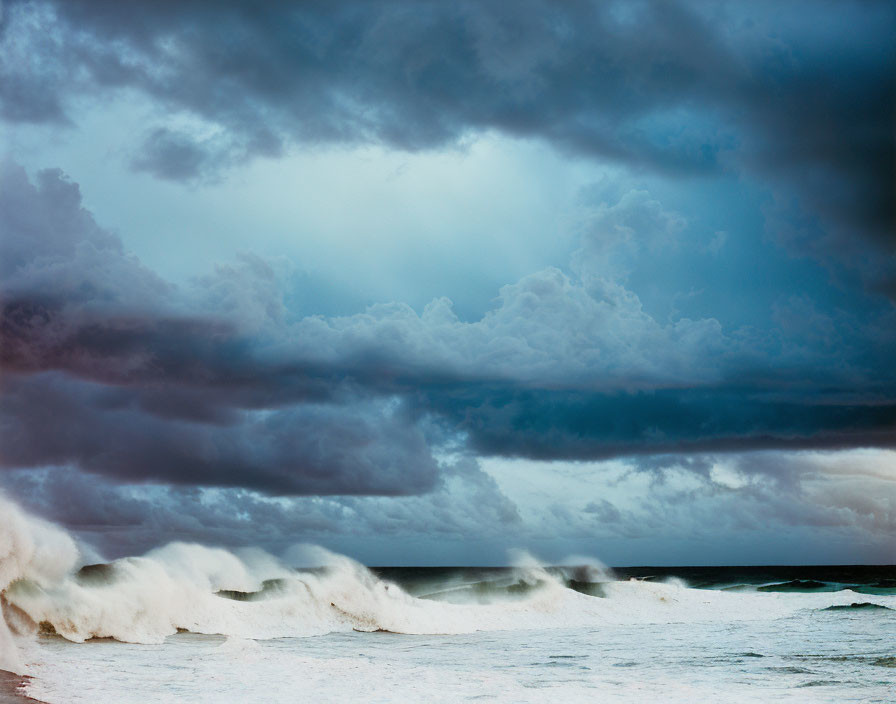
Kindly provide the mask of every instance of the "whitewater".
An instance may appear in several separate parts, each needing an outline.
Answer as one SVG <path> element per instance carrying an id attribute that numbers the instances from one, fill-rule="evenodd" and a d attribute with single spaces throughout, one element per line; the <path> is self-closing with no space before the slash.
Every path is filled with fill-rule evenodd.
<path id="1" fill-rule="evenodd" d="M 546 567 L 521 552 L 507 570 L 372 570 L 347 557 L 302 544 L 278 558 L 259 549 L 229 550 L 175 542 L 140 556 L 98 563 L 62 529 L 27 514 L 15 504 L 0 498 L 0 605 L 0 668 L 23 675 L 21 692 L 49 704 L 88 702 L 194 702 L 463 701 L 475 698 L 496 701 L 691 701 L 896 702 L 896 584 L 831 585 L 806 580 L 783 584 L 736 584 L 696 589 L 680 580 L 621 579 L 596 561 L 578 559 L 568 566 Z"/>

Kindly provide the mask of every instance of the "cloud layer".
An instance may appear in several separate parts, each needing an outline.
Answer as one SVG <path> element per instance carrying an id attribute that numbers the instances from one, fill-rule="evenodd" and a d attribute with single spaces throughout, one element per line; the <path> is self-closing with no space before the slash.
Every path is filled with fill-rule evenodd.
<path id="1" fill-rule="evenodd" d="M 896 52 L 890 39 L 896 26 L 896 15 L 890 3 L 841 1 L 830 4 L 809 29 L 803 21 L 811 3 L 725 3 L 711 7 L 692 2 L 594 3 L 414 3 L 412 12 L 405 3 L 313 2 L 286 9 L 278 3 L 120 3 L 75 1 L 10 3 L 3 17 L 0 94 L 3 117 L 11 122 L 69 122 L 78 96 L 137 91 L 174 117 L 148 128 L 132 166 L 169 180 L 204 180 L 256 156 L 279 156 L 293 144 L 381 144 L 407 150 L 440 148 L 491 130 L 518 137 L 543 139 L 570 153 L 679 176 L 735 172 L 772 185 L 776 202 L 769 210 L 771 235 L 800 253 L 860 274 L 868 285 L 893 293 L 896 214 L 891 186 L 893 179 Z"/>
<path id="2" fill-rule="evenodd" d="M 896 9 L 882 0 L 815 3 L 581 2 L 305 2 L 139 2 L 13 0 L 0 7 L 0 122 L 10 130 L 10 157 L 0 161 L 0 470 L 18 497 L 72 525 L 128 527 L 113 552 L 140 548 L 168 533 L 231 543 L 243 532 L 262 544 L 286 544 L 291 533 L 442 537 L 460 540 L 528 530 L 579 540 L 601 525 L 632 539 L 663 531 L 664 520 L 686 526 L 693 498 L 702 521 L 723 514 L 732 533 L 769 526 L 818 526 L 854 540 L 893 531 L 891 475 L 856 476 L 816 451 L 838 450 L 876 466 L 855 448 L 875 448 L 885 465 L 896 442 L 896 138 Z M 178 282 L 138 242 L 101 224 L 115 198 L 146 205 L 137 240 L 169 219 L 217 252 L 220 198 L 258 202 L 244 221 L 271 230 L 273 245 L 202 267 Z M 505 462 L 525 486 L 527 463 L 554 461 L 566 499 L 530 505 L 494 462 Z M 369 265 L 369 279 L 389 278 L 375 262 L 402 256 L 419 266 L 382 301 L 344 284 Z M 582 463 L 644 499 L 640 505 L 581 486 L 562 462 Z M 294 203 L 290 159 L 315 152 L 298 167 L 332 172 L 325 186 Z M 466 214 L 463 197 L 485 179 L 507 191 L 500 214 L 473 225 L 491 205 L 486 195 Z M 299 287 L 287 270 L 300 262 L 267 258 L 290 251 L 315 252 L 317 267 Z M 472 161 L 456 160 L 447 179 L 445 152 L 461 155 L 473 144 L 486 175 L 466 182 Z M 548 183 L 550 203 L 523 235 L 514 232 Z M 342 193 L 344 169 L 387 154 Z M 504 172 L 542 167 L 553 172 L 522 187 Z M 326 201 L 304 221 L 292 212 L 317 196 Z M 530 150 L 503 161 L 483 144 L 511 148 Z M 44 158 L 84 180 L 86 193 L 59 168 L 34 169 Z M 358 249 L 342 257 L 326 236 L 345 229 L 340 245 Z M 113 144 L 100 129 L 124 115 Z M 229 228 L 226 238 L 250 243 L 255 233 Z M 312 247 L 289 251 L 285 238 L 315 240 Z M 253 196 L 240 195 L 239 178 L 253 178 Z M 491 226 L 501 246 L 479 247 Z M 561 244 L 526 249 L 531 236 Z M 432 236 L 432 222 L 462 212 Z M 412 230 L 387 242 L 392 224 Z M 487 259 L 508 258 L 500 276 Z M 419 282 L 443 268 L 437 284 Z"/>
<path id="3" fill-rule="evenodd" d="M 476 322 L 459 321 L 447 299 L 434 300 L 420 315 L 404 304 L 379 305 L 352 316 L 291 318 L 271 267 L 251 255 L 180 290 L 146 269 L 82 208 L 77 186 L 55 171 L 42 172 L 33 185 L 20 167 L 7 163 L 0 192 L 4 254 L 2 340 L 4 465 L 12 468 L 71 464 L 112 478 L 208 486 L 236 486 L 283 494 L 415 494 L 432 490 L 440 479 L 436 454 L 461 447 L 478 454 L 547 459 L 589 459 L 680 451 L 887 446 L 894 444 L 893 370 L 880 363 L 893 341 L 880 333 L 843 344 L 844 330 L 828 317 L 818 323 L 829 340 L 808 348 L 796 345 L 786 330 L 725 329 L 714 319 L 659 322 L 645 312 L 636 295 L 594 267 L 580 280 L 557 269 L 545 269 L 502 288 L 494 309 Z"/>
<path id="4" fill-rule="evenodd" d="M 31 510 L 54 517 L 108 558 L 137 554 L 168 540 L 187 540 L 226 546 L 259 546 L 281 555 L 297 541 L 312 541 L 362 557 L 369 564 L 505 564 L 508 548 L 525 547 L 547 560 L 560 560 L 572 554 L 596 555 L 614 564 L 687 564 L 697 556 L 706 564 L 748 564 L 756 562 L 889 562 L 893 559 L 894 502 L 896 491 L 892 451 L 863 451 L 836 453 L 752 453 L 614 461 L 592 465 L 493 460 L 480 464 L 467 459 L 444 464 L 441 486 L 426 495 L 411 497 L 269 497 L 250 490 L 135 485 L 101 480 L 69 468 L 10 471 L 4 479 L 5 490 Z"/>

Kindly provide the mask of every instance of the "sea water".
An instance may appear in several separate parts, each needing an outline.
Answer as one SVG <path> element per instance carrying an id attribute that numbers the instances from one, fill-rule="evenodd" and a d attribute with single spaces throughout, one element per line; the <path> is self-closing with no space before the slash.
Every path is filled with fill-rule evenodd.
<path id="1" fill-rule="evenodd" d="M 259 550 L 232 551 L 176 543 L 140 556 L 82 567 L 66 534 L 10 508 L 0 553 L 0 655 L 3 667 L 27 674 L 26 693 L 51 704 L 111 702 L 330 702 L 447 701 L 550 702 L 554 701 L 721 702 L 896 702 L 896 570 L 892 568 L 656 568 L 608 570 L 594 561 L 548 568 L 520 555 L 511 568 L 369 569 L 346 557 L 310 547 L 279 560 Z M 318 566 L 296 568 L 296 560 Z"/>
<path id="2" fill-rule="evenodd" d="M 821 612 L 810 609 L 784 617 L 767 620 L 619 624 L 448 635 L 403 635 L 387 633 L 337 633 L 314 637 L 249 640 L 232 637 L 177 634 L 156 645 L 124 644 L 109 640 L 75 645 L 60 638 L 42 640 L 31 655 L 35 664 L 28 693 L 47 702 L 325 702 L 452 701 L 477 700 L 507 702 L 589 701 L 726 702 L 896 702 L 896 676 L 893 640 L 896 624 L 893 613 L 862 611 Z"/>
<path id="3" fill-rule="evenodd" d="M 395 593 L 377 608 L 363 598 L 331 603 L 336 616 L 331 632 L 295 637 L 284 635 L 290 627 L 222 636 L 180 632 L 152 644 L 124 643 L 106 637 L 79 643 L 45 633 L 25 648 L 30 671 L 29 694 L 47 702 L 212 702 L 461 701 L 473 699 L 504 702 L 582 701 L 894 702 L 896 694 L 896 594 L 866 594 L 831 583 L 806 580 L 804 592 L 791 581 L 778 585 L 779 591 L 758 591 L 763 585 L 698 590 L 677 582 L 567 580 L 597 596 L 566 587 L 556 571 L 544 571 L 556 581 L 542 582 L 530 573 L 511 570 L 497 580 L 491 574 L 471 582 L 457 579 L 427 585 L 436 592 L 419 597 L 370 573 L 367 587 Z M 213 597 L 241 605 L 246 615 L 272 607 L 286 618 L 300 618 L 301 609 L 290 615 L 290 593 L 280 585 L 241 601 L 233 594 Z M 438 617 L 414 621 L 389 613 L 388 608 L 406 600 L 416 600 Z M 348 580 L 358 589 L 357 577 L 326 571 L 297 573 L 296 581 Z M 890 591 L 866 584 L 851 586 L 864 591 Z M 337 598 L 345 584 L 333 588 L 328 597 Z"/>

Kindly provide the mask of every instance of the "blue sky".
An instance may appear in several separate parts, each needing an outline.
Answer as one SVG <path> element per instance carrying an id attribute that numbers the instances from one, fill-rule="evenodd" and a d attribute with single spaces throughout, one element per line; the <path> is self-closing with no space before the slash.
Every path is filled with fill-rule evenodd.
<path id="1" fill-rule="evenodd" d="M 4 146 L 0 183 L 0 288 L 3 304 L 0 487 L 30 508 L 66 525 L 110 556 L 177 539 L 284 550 L 293 542 L 316 541 L 373 563 L 501 563 L 510 547 L 527 547 L 551 560 L 587 552 L 612 563 L 893 562 L 896 521 L 896 264 L 893 123 L 896 13 L 889 3 L 523 3 L 511 12 L 501 3 L 219 3 L 6 2 L 0 16 L 0 108 Z"/>

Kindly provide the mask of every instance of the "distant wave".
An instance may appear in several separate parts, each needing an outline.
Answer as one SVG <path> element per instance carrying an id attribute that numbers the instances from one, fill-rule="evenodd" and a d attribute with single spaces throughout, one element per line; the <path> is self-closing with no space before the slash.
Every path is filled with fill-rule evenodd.
<path id="1" fill-rule="evenodd" d="M 839 604 L 830 606 L 825 608 L 826 611 L 855 610 L 893 610 L 892 607 L 888 607 L 881 604 L 866 602 L 854 602 L 849 604 Z"/>
<path id="2" fill-rule="evenodd" d="M 757 591 L 772 592 L 778 592 L 797 591 L 801 592 L 824 591 L 836 591 L 840 588 L 831 584 L 814 580 L 792 580 L 787 582 L 764 585 L 757 587 Z"/>
<path id="3" fill-rule="evenodd" d="M 896 580 L 888 579 L 883 579 L 866 583 L 855 583 L 825 582 L 808 579 L 806 580 L 792 580 L 767 584 L 755 584 L 745 583 L 729 585 L 719 587 L 722 591 L 741 592 L 756 592 L 805 593 L 850 591 L 862 594 L 879 595 L 896 595 Z"/>

